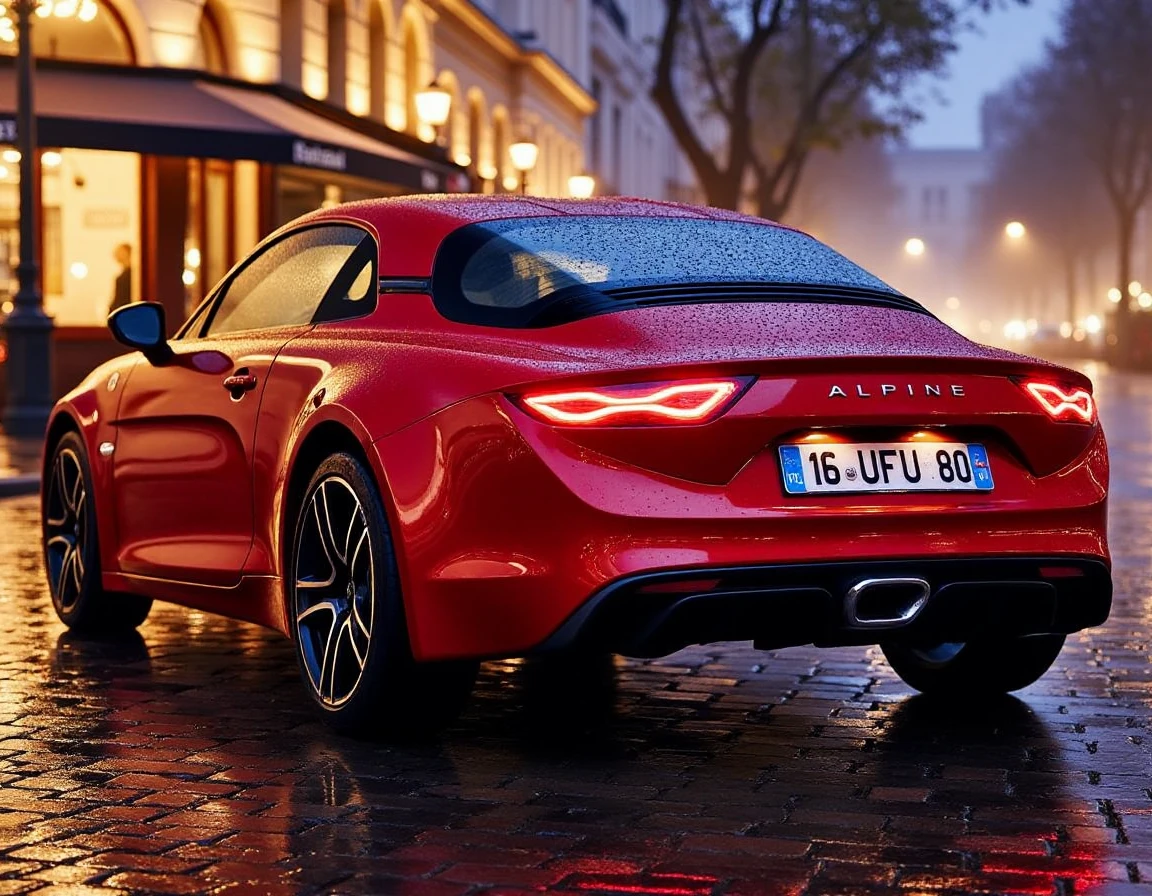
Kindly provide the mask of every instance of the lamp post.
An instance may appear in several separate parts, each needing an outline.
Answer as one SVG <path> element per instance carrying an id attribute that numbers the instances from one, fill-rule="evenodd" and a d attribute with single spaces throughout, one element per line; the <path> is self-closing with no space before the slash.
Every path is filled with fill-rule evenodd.
<path id="1" fill-rule="evenodd" d="M 568 182 L 569 193 L 573 198 L 582 199 L 587 199 L 594 195 L 596 184 L 595 178 L 586 172 L 570 176 Z"/>
<path id="2" fill-rule="evenodd" d="M 1012 289 L 1017 292 L 1021 316 L 1028 320 L 1032 311 L 1032 293 L 1034 288 L 1028 277 L 1028 252 L 1030 239 L 1027 227 L 1020 220 L 1011 220 L 1004 225 L 1003 233 L 1008 251 L 1012 253 L 1008 277 Z"/>
<path id="3" fill-rule="evenodd" d="M 1012 240 L 1021 240 L 1027 235 L 1027 229 L 1024 224 L 1019 221 L 1014 220 L 1007 223 L 1004 228 L 1004 232 L 1007 237 Z"/>
<path id="4" fill-rule="evenodd" d="M 908 256 L 917 257 L 923 256 L 927 248 L 925 243 L 920 237 L 912 237 L 907 240 L 904 245 L 904 251 Z"/>
<path id="5" fill-rule="evenodd" d="M 526 196 L 528 181 L 528 172 L 534 168 L 538 160 L 539 146 L 526 136 L 522 136 L 518 141 L 510 145 L 509 150 L 513 167 L 520 173 L 520 193 Z"/>
<path id="6" fill-rule="evenodd" d="M 451 110 L 452 96 L 451 92 L 440 84 L 438 80 L 433 80 L 430 84 L 415 94 L 414 98 L 417 114 L 421 122 L 432 127 L 435 131 L 437 145 L 441 145 L 442 139 L 441 130 L 449 119 Z"/>
<path id="7" fill-rule="evenodd" d="M 4 323 L 8 352 L 7 373 L 7 394 L 3 422 L 9 435 L 42 435 L 52 406 L 52 319 L 45 313 L 39 285 L 38 245 L 39 225 L 35 185 L 39 173 L 33 91 L 34 57 L 31 39 L 31 19 L 38 6 L 38 0 L 9 0 L 8 11 L 16 16 L 17 62 L 17 110 L 16 139 L 19 152 L 19 260 L 17 268 L 18 286 L 13 309 Z"/>

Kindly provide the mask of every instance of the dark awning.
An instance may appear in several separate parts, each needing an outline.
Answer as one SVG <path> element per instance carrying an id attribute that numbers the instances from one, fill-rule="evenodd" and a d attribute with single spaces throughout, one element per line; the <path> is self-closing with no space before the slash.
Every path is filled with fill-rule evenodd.
<path id="1" fill-rule="evenodd" d="M 416 191 L 445 191 L 454 169 L 392 145 L 316 113 L 262 86 L 220 82 L 157 69 L 61 70 L 41 66 L 35 74 L 35 92 L 40 146 L 126 151 L 151 154 L 255 161 L 320 169 L 391 183 Z M 15 73 L 11 67 L 0 68 L 0 144 L 15 141 Z"/>

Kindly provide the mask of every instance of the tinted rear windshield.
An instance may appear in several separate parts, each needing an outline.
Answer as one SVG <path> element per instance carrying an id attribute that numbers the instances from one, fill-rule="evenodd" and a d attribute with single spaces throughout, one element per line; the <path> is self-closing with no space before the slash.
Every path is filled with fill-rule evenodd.
<path id="1" fill-rule="evenodd" d="M 512 219 L 469 225 L 449 235 L 439 250 L 433 271 L 433 292 L 438 306 L 448 318 L 496 326 L 545 326 L 630 307 L 714 301 L 852 301 L 923 309 L 832 249 L 804 234 L 771 225 L 715 220 L 597 216 Z"/>

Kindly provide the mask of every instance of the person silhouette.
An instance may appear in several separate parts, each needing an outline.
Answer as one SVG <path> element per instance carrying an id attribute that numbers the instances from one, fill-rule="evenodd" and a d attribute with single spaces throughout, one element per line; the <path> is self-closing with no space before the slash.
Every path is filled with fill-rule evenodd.
<path id="1" fill-rule="evenodd" d="M 109 313 L 132 302 L 132 249 L 129 243 L 120 243 L 114 251 L 114 258 L 122 267 L 114 282 L 113 295 L 108 309 Z"/>

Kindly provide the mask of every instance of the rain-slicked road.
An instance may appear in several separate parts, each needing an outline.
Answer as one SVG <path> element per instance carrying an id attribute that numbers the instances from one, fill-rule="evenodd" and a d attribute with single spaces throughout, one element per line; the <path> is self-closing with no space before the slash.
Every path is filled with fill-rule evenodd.
<path id="1" fill-rule="evenodd" d="M 508 894 L 547 891 L 678 895 L 798 893 L 1152 893 L 1152 662 L 1152 377 L 1100 373 L 1097 385 L 1113 453 L 1112 535 L 1117 593 L 1113 617 L 1103 628 L 1072 637 L 1053 671 L 1014 700 L 966 709 L 911 699 L 875 649 L 754 651 L 744 644 L 695 648 L 658 662 L 580 669 L 575 685 L 540 665 L 489 664 L 464 718 L 435 744 L 371 745 L 338 738 L 313 719 L 287 642 L 260 628 L 158 605 L 136 639 L 118 643 L 89 642 L 68 635 L 52 614 L 42 581 L 35 498 L 0 500 L 0 893 L 302 893 Z"/>

